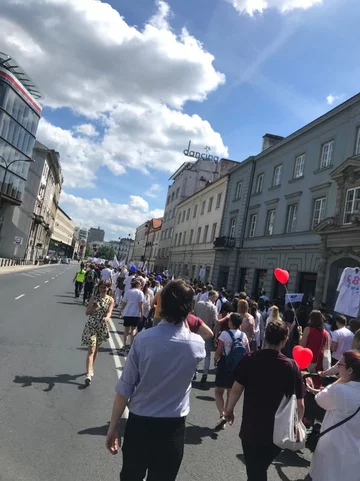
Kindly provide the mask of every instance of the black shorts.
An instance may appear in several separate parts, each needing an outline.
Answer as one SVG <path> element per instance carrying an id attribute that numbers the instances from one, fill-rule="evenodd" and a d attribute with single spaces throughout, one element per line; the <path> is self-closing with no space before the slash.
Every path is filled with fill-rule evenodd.
<path id="1" fill-rule="evenodd" d="M 222 356 L 219 361 L 217 367 L 215 382 L 215 387 L 226 388 L 228 389 L 232 388 L 233 384 L 235 380 L 234 377 L 234 373 L 228 371 L 226 364 L 226 362 L 224 356 Z"/>
<path id="2" fill-rule="evenodd" d="M 133 328 L 137 327 L 137 326 L 140 321 L 140 317 L 133 317 L 127 316 L 123 318 L 123 323 L 124 327 L 133 327 Z"/>

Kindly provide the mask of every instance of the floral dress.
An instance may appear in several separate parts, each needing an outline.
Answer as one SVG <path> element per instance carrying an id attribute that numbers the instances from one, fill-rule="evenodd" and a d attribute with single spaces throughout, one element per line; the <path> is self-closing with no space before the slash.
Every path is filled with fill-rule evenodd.
<path id="1" fill-rule="evenodd" d="M 109 336 L 107 324 L 104 321 L 108 311 L 111 299 L 110 295 L 103 298 L 99 296 L 94 296 L 93 302 L 98 304 L 98 308 L 94 313 L 90 315 L 88 320 L 85 326 L 82 335 L 81 346 L 91 347 L 98 346 L 103 342 L 107 340 Z"/>

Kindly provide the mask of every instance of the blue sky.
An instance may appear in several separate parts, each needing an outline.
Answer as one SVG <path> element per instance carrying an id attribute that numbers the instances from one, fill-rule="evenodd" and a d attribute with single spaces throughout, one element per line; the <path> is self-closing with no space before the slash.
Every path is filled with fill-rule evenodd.
<path id="1" fill-rule="evenodd" d="M 60 152 L 65 179 L 61 204 L 76 223 L 85 226 L 100 225 L 105 228 L 108 239 L 133 233 L 136 226 L 151 216 L 161 216 L 171 173 L 185 160 L 182 152 L 191 138 L 199 150 L 208 144 L 219 155 L 240 161 L 260 150 L 262 136 L 267 132 L 284 136 L 289 134 L 358 92 L 358 23 L 360 4 L 355 0 L 264 0 L 262 12 L 252 10 L 259 0 L 135 0 L 111 0 L 100 5 L 94 0 L 33 1 L 16 4 L 11 0 L 5 0 L 0 17 L 0 29 L 5 32 L 4 51 L 14 56 L 25 68 L 44 93 L 43 119 L 38 132 L 39 140 Z"/>

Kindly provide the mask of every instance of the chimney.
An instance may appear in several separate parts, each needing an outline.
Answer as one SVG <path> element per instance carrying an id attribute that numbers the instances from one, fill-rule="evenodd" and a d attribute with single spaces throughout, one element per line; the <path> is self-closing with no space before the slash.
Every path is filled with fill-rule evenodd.
<path id="1" fill-rule="evenodd" d="M 262 151 L 263 151 L 271 147 L 277 143 L 284 139 L 284 137 L 266 133 L 263 137 L 262 147 Z"/>

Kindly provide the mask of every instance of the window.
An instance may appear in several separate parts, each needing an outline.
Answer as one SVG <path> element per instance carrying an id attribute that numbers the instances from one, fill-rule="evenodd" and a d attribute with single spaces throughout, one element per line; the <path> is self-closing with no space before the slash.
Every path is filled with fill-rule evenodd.
<path id="1" fill-rule="evenodd" d="M 178 234 L 175 234 L 175 239 L 174 246 L 178 246 L 177 245 Z"/>
<path id="2" fill-rule="evenodd" d="M 197 235 L 196 242 L 198 244 L 200 243 L 201 231 L 201 227 L 199 227 L 197 231 Z"/>
<path id="3" fill-rule="evenodd" d="M 195 218 L 197 214 L 197 211 L 198 205 L 195 205 L 194 208 L 193 214 L 193 218 Z"/>
<path id="4" fill-rule="evenodd" d="M 212 196 L 209 200 L 208 207 L 208 211 L 209 213 L 212 209 L 213 202 L 213 198 Z"/>
<path id="5" fill-rule="evenodd" d="M 194 231 L 193 228 L 190 232 L 189 240 L 189 244 L 192 244 Z"/>
<path id="6" fill-rule="evenodd" d="M 207 224 L 204 228 L 203 241 L 203 243 L 206 243 L 207 241 L 208 231 L 209 227 Z"/>
<path id="7" fill-rule="evenodd" d="M 187 244 L 186 243 L 186 230 L 183 234 L 183 245 Z"/>
<path id="8" fill-rule="evenodd" d="M 223 193 L 219 193 L 217 197 L 216 208 L 219 208 L 221 204 L 222 194 Z"/>
<path id="9" fill-rule="evenodd" d="M 173 228 L 170 228 L 169 231 L 169 238 L 172 238 L 173 232 Z"/>
<path id="10" fill-rule="evenodd" d="M 164 221 L 165 223 L 167 219 L 167 215 L 169 214 L 165 213 L 164 217 Z"/>
<path id="11" fill-rule="evenodd" d="M 186 211 L 184 210 L 182 214 L 182 222 L 184 222 L 185 218 Z"/>
<path id="12" fill-rule="evenodd" d="M 356 139 L 355 151 L 355 155 L 359 155 L 360 153 L 360 126 L 357 130 Z"/>
<path id="13" fill-rule="evenodd" d="M 266 228 L 265 235 L 273 235 L 274 226 L 275 218 L 275 210 L 273 209 L 274 210 L 269 210 L 267 213 Z"/>
<path id="14" fill-rule="evenodd" d="M 172 210 L 170 210 L 168 214 L 168 219 L 170 220 L 172 217 Z"/>
<path id="15" fill-rule="evenodd" d="M 180 188 L 177 188 L 176 193 L 176 198 L 180 197 L 179 196 Z"/>
<path id="16" fill-rule="evenodd" d="M 164 238 L 167 239 L 168 237 L 168 229 L 165 230 L 165 234 Z"/>
<path id="17" fill-rule="evenodd" d="M 169 204 L 171 200 L 171 196 L 169 195 L 167 198 L 167 204 Z"/>
<path id="18" fill-rule="evenodd" d="M 179 213 L 178 218 L 178 222 L 177 223 L 179 224 L 181 220 L 181 213 Z"/>
<path id="19" fill-rule="evenodd" d="M 179 233 L 179 240 L 178 244 L 180 247 L 182 238 L 182 233 Z"/>
<path id="20" fill-rule="evenodd" d="M 190 215 L 190 207 L 187 211 L 186 219 L 188 222 Z"/>
<path id="21" fill-rule="evenodd" d="M 162 257 L 165 257 L 165 248 L 162 248 Z"/>
<path id="22" fill-rule="evenodd" d="M 297 156 L 295 160 L 294 175 L 294 179 L 304 176 L 305 153 L 301 155 Z"/>
<path id="23" fill-rule="evenodd" d="M 278 186 L 281 184 L 282 164 L 281 163 L 280 165 L 276 166 L 274 170 L 273 179 L 272 185 L 273 187 Z"/>
<path id="24" fill-rule="evenodd" d="M 322 145 L 321 154 L 320 165 L 320 169 L 325 168 L 331 165 L 332 158 L 333 152 L 334 141 L 332 140 Z"/>
<path id="25" fill-rule="evenodd" d="M 234 238 L 235 236 L 235 230 L 236 222 L 236 218 L 232 218 L 230 222 L 230 226 L 229 237 Z"/>
<path id="26" fill-rule="evenodd" d="M 175 193 L 173 192 L 171 196 L 171 201 L 175 200 L 174 199 Z"/>
<path id="27" fill-rule="evenodd" d="M 322 198 L 315 199 L 314 204 L 313 216 L 312 225 L 312 229 L 314 229 L 325 217 L 326 197 L 320 197 Z"/>
<path id="28" fill-rule="evenodd" d="M 161 240 L 165 239 L 164 238 L 164 235 L 165 231 L 161 231 Z"/>
<path id="29" fill-rule="evenodd" d="M 287 218 L 286 225 L 286 233 L 291 233 L 295 232 L 296 227 L 297 213 L 298 205 L 296 204 L 292 204 L 288 206 Z"/>
<path id="30" fill-rule="evenodd" d="M 235 195 L 235 200 L 236 200 L 240 199 L 242 190 L 242 182 L 237 182 L 236 186 Z"/>
<path id="31" fill-rule="evenodd" d="M 256 228 L 257 218 L 257 214 L 253 214 L 252 216 L 251 214 L 250 220 L 249 237 L 251 238 L 255 236 Z"/>
<path id="32" fill-rule="evenodd" d="M 212 227 L 211 238 L 211 242 L 213 242 L 215 240 L 216 236 L 217 223 L 214 223 Z"/>
<path id="33" fill-rule="evenodd" d="M 348 224 L 351 223 L 351 217 L 355 212 L 359 212 L 360 210 L 360 188 L 354 188 L 348 190 L 346 196 L 345 208 L 344 213 L 344 224 Z"/>
<path id="34" fill-rule="evenodd" d="M 256 188 L 255 193 L 261 193 L 263 189 L 263 186 L 264 174 L 262 173 L 257 176 L 256 184 Z"/>
<path id="35" fill-rule="evenodd" d="M 167 258 L 169 254 L 169 248 L 166 248 L 166 253 L 165 254 Z"/>
<path id="36" fill-rule="evenodd" d="M 205 211 L 205 209 L 206 201 L 203 201 L 201 207 L 201 215 L 203 215 Z"/>

